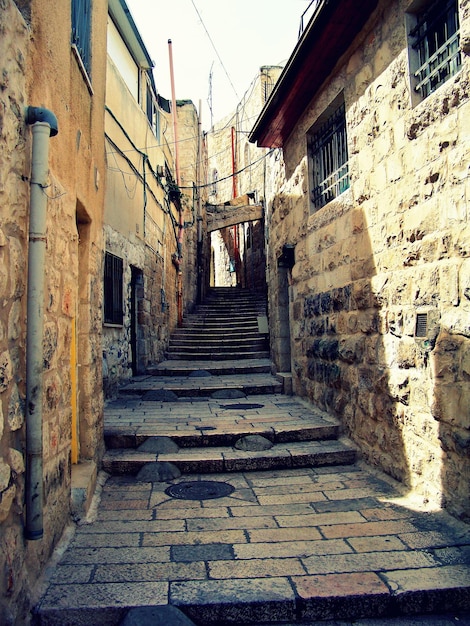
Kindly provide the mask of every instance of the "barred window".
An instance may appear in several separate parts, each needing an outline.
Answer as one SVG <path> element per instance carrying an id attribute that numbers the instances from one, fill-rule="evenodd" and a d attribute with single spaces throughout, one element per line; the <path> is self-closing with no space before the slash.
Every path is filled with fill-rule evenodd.
<path id="1" fill-rule="evenodd" d="M 72 12 L 72 28 L 71 43 L 76 49 L 80 57 L 84 67 L 89 76 L 91 76 L 91 50 L 90 46 L 91 38 L 91 0 L 72 0 L 71 10 Z"/>
<path id="2" fill-rule="evenodd" d="M 338 105 L 338 98 L 312 128 L 308 135 L 308 143 L 309 161 L 311 173 L 311 201 L 313 210 L 319 209 L 349 188 L 349 177 L 345 109 L 344 102 Z"/>
<path id="3" fill-rule="evenodd" d="M 411 27 L 409 31 L 410 45 L 410 66 L 414 79 L 414 90 L 424 99 L 460 70 L 461 64 L 459 20 L 457 0 L 435 0 L 427 4 L 426 9 L 410 15 Z"/>
<path id="4" fill-rule="evenodd" d="M 104 322 L 110 324 L 122 325 L 123 321 L 123 259 L 107 252 L 105 254 L 104 279 Z"/>

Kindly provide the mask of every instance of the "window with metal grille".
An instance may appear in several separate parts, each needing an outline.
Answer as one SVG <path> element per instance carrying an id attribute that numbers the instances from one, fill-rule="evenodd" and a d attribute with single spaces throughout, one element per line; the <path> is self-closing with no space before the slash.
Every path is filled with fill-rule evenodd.
<path id="1" fill-rule="evenodd" d="M 272 77 L 268 75 L 264 75 L 263 88 L 263 103 L 266 103 L 269 97 L 270 96 L 274 86 L 274 82 Z"/>
<path id="2" fill-rule="evenodd" d="M 91 0 L 72 0 L 71 6 L 72 28 L 71 44 L 75 46 L 87 73 L 91 76 L 91 54 L 90 50 L 91 34 Z"/>
<path id="3" fill-rule="evenodd" d="M 104 279 L 104 323 L 122 325 L 123 321 L 123 259 L 107 252 L 105 254 Z"/>
<path id="4" fill-rule="evenodd" d="M 425 10 L 415 13 L 412 17 L 413 26 L 409 32 L 411 47 L 415 58 L 410 61 L 415 80 L 414 90 L 424 99 L 460 70 L 461 64 L 459 20 L 457 0 L 433 0 Z"/>
<path id="5" fill-rule="evenodd" d="M 152 83 L 149 77 L 148 73 L 146 73 L 146 113 L 149 125 L 151 126 L 152 130 L 158 140 L 160 137 L 160 115 L 158 105 L 158 98 L 153 88 L 152 87 Z"/>
<path id="6" fill-rule="evenodd" d="M 312 128 L 308 136 L 309 159 L 311 171 L 312 188 L 311 197 L 313 210 L 320 208 L 349 188 L 348 150 L 347 143 L 345 110 L 344 101 L 337 107 L 337 100 L 328 110 Z"/>

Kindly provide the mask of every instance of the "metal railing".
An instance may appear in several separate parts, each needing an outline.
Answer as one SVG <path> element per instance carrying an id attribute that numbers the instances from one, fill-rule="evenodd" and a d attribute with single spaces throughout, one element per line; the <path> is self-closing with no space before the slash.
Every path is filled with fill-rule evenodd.
<path id="1" fill-rule="evenodd" d="M 304 31 L 307 25 L 311 19 L 315 14 L 320 5 L 325 1 L 323 0 L 312 0 L 301 16 L 299 29 L 298 38 L 300 38 Z"/>

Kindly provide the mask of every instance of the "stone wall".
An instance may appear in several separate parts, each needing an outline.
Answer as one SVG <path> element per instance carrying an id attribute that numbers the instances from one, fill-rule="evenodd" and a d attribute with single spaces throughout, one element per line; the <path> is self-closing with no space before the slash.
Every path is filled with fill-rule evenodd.
<path id="1" fill-rule="evenodd" d="M 262 66 L 233 113 L 216 123 L 207 135 L 208 155 L 208 203 L 215 205 L 222 205 L 234 198 L 250 194 L 250 204 L 264 204 L 266 149 L 256 147 L 249 143 L 248 137 L 253 125 L 282 69 L 277 66 Z M 221 234 L 212 234 L 213 244 L 208 248 L 212 263 L 211 280 L 218 286 L 232 286 L 237 284 L 241 286 L 261 290 L 266 288 L 265 271 L 265 255 L 264 220 L 249 223 L 243 223 L 236 227 L 225 228 Z M 236 228 L 237 245 L 234 254 L 233 243 Z"/>
<path id="2" fill-rule="evenodd" d="M 178 101 L 178 121 L 180 176 L 180 184 L 183 195 L 182 199 L 183 215 L 185 226 L 184 233 L 182 266 L 183 276 L 183 307 L 184 313 L 191 312 L 198 298 L 202 296 L 204 289 L 202 275 L 204 271 L 204 262 L 202 254 L 202 250 L 205 243 L 205 200 L 207 196 L 207 189 L 201 185 L 205 180 L 205 146 L 202 139 L 198 113 L 192 101 Z"/>
<path id="3" fill-rule="evenodd" d="M 135 374 L 144 373 L 148 367 L 163 360 L 165 350 L 168 344 L 170 328 L 170 307 L 173 313 L 173 327 L 176 322 L 176 303 L 169 286 L 172 277 L 168 276 L 165 282 L 163 257 L 147 247 L 144 242 L 132 241 L 105 225 L 106 250 L 123 259 L 124 312 L 123 325 L 118 327 L 106 325 L 103 329 L 103 389 L 106 398 L 114 397 L 120 387 Z M 175 250 L 175 242 L 167 242 L 166 251 Z M 135 320 L 131 312 L 133 296 L 136 300 Z M 131 325 L 135 321 L 136 325 L 136 337 L 132 338 Z M 171 256 L 168 252 L 167 267 L 172 271 Z M 135 295 L 131 286 L 135 280 Z M 136 355 L 131 353 L 136 349 Z"/>
<path id="4" fill-rule="evenodd" d="M 164 359 L 170 336 L 178 321 L 178 271 L 174 261 L 177 254 L 177 244 L 179 216 L 176 205 L 168 200 L 169 183 L 168 172 L 176 179 L 174 156 L 175 148 L 171 115 L 160 110 L 160 132 L 158 138 L 150 127 L 145 113 L 129 92 L 116 66 L 108 58 L 107 89 L 106 132 L 108 155 L 104 238 L 106 251 L 123 260 L 123 324 L 103 324 L 103 377 L 105 397 L 110 398 L 135 374 L 140 374 Z M 197 295 L 198 260 L 197 255 L 197 223 L 203 221 L 202 206 L 194 192 L 197 177 L 201 175 L 198 151 L 203 155 L 203 149 L 199 147 L 199 133 L 197 112 L 192 102 L 178 102 L 179 152 L 184 230 L 181 262 L 182 274 L 183 314 L 193 308 Z M 138 146 L 149 146 L 148 155 Z"/>
<path id="5" fill-rule="evenodd" d="M 80 433 L 75 437 L 80 457 L 98 463 L 102 452 L 101 321 L 102 216 L 104 167 L 102 109 L 104 90 L 106 24 L 107 6 L 100 0 L 94 3 L 94 31 L 97 45 L 93 59 L 94 100 L 101 108 L 91 109 L 89 91 L 70 48 L 70 5 L 51 7 L 46 2 L 15 2 L 3 0 L 0 10 L 0 225 L 0 291 L 2 304 L 0 322 L 0 624 L 27 624 L 36 584 L 47 561 L 70 519 L 71 487 L 72 409 L 76 410 Z M 43 190 L 47 197 L 47 219 L 44 314 L 42 423 L 43 433 L 43 537 L 35 541 L 25 539 L 25 488 L 27 467 L 25 397 L 27 265 L 32 133 L 25 120 L 26 106 L 44 106 L 58 117 L 59 135 L 50 139 L 48 186 Z M 77 404 L 72 408 L 72 342 L 76 343 L 80 369 L 76 389 Z"/>
<path id="6" fill-rule="evenodd" d="M 468 101 L 469 63 L 464 44 L 469 30 L 468 2 L 461 3 L 460 14 L 463 37 L 462 70 L 423 102 L 412 107 L 408 67 L 405 16 L 409 1 L 383 2 L 299 120 L 284 149 L 282 159 L 272 163 L 272 177 L 276 190 L 268 201 L 270 241 L 269 263 L 270 309 L 275 362 L 278 356 L 283 315 L 278 306 L 278 260 L 286 243 L 295 245 L 295 264 L 289 276 L 290 343 L 295 391 L 338 417 L 365 458 L 417 491 L 426 499 L 439 501 L 458 517 L 470 516 L 468 449 L 470 445 L 469 392 L 470 316 L 470 246 L 468 161 L 470 105 Z M 340 92 L 344 93 L 349 153 L 350 189 L 320 209 L 311 213 L 306 133 Z"/>
<path id="7" fill-rule="evenodd" d="M 2 309 L 0 323 L 0 527 L 2 549 L 0 553 L 0 621 L 12 620 L 23 584 L 21 571 L 25 558 L 25 549 L 19 524 L 24 494 L 25 457 L 23 453 L 24 429 L 24 370 L 24 315 L 23 302 L 26 286 L 26 207 L 29 189 L 27 184 L 21 184 L 21 175 L 26 170 L 27 150 L 26 129 L 22 119 L 25 102 L 25 70 L 28 52 L 28 33 L 26 25 L 13 3 L 7 3 L 0 12 L 0 54 L 2 74 L 2 87 L 0 93 L 0 212 L 2 225 L 0 232 L 0 291 L 2 295 Z M 23 612 L 28 608 L 23 606 L 16 610 Z"/>

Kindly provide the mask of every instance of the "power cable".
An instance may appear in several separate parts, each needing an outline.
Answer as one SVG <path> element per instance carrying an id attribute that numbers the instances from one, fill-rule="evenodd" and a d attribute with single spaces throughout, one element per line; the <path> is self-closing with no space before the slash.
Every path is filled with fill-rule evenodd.
<path id="1" fill-rule="evenodd" d="M 237 98 L 239 98 L 238 94 L 233 84 L 229 75 L 213 41 L 208 31 L 196 5 L 194 1 L 195 0 L 191 0 L 193 6 L 205 31 L 212 46 L 226 75 L 231 86 Z"/>

